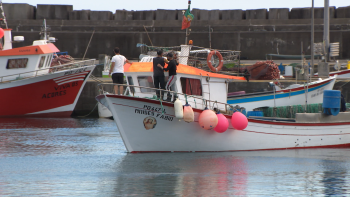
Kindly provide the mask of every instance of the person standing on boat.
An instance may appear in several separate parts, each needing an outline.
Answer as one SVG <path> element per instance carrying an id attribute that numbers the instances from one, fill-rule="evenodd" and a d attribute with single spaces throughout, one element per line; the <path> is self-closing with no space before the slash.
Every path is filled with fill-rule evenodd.
<path id="1" fill-rule="evenodd" d="M 164 51 L 160 50 L 158 51 L 157 52 L 157 57 L 154 57 L 153 60 L 153 72 L 154 86 L 156 89 L 160 89 L 159 88 L 164 90 L 165 88 L 165 77 L 163 69 L 161 67 L 165 67 L 165 62 L 169 62 L 163 58 L 163 52 Z M 160 90 L 156 90 L 157 99 L 158 98 L 163 99 L 163 96 L 164 92 L 163 90 L 160 94 Z M 158 65 L 162 65 L 161 66 L 160 68 Z"/>
<path id="2" fill-rule="evenodd" d="M 158 68 L 159 67 L 165 71 L 169 71 L 169 77 L 165 87 L 167 91 L 176 91 L 175 87 L 175 83 L 177 79 L 177 74 L 176 72 L 178 63 L 174 58 L 173 60 L 173 55 L 172 53 L 168 53 L 167 56 L 167 58 L 169 62 L 167 68 L 164 68 L 162 65 L 158 64 Z M 167 97 L 167 101 L 170 102 L 171 102 L 171 94 L 172 93 L 168 92 Z M 176 98 L 176 93 L 174 93 L 174 101 Z"/>
<path id="3" fill-rule="evenodd" d="M 112 61 L 111 67 L 109 73 L 109 77 L 110 77 L 112 73 L 112 79 L 114 84 L 124 84 L 124 68 L 125 62 L 131 64 L 133 64 L 122 55 L 120 55 L 120 49 L 117 47 L 115 47 L 114 51 L 115 55 L 112 58 L 111 63 Z M 115 94 L 122 95 L 125 87 L 121 86 L 115 85 L 117 86 L 114 86 Z"/>

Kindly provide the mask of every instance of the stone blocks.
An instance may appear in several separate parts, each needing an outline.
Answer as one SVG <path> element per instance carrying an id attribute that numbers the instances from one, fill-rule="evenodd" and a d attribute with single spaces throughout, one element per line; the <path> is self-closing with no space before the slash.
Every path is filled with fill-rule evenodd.
<path id="1" fill-rule="evenodd" d="M 157 9 L 156 12 L 156 20 L 177 20 L 177 14 L 178 16 L 177 10 L 169 10 Z"/>
<path id="2" fill-rule="evenodd" d="M 223 20 L 242 20 L 243 18 L 243 11 L 241 10 L 223 10 L 221 11 L 222 19 Z"/>
<path id="3" fill-rule="evenodd" d="M 11 4 L 5 3 L 4 2 L 3 7 L 6 17 L 7 20 L 30 20 L 35 19 L 35 12 L 36 8 L 35 7 L 28 4 L 16 3 Z"/>
<path id="4" fill-rule="evenodd" d="M 336 9 L 336 18 L 350 18 L 350 6 L 346 6 L 348 7 L 340 7 Z"/>
<path id="5" fill-rule="evenodd" d="M 90 20 L 97 21 L 109 20 L 113 20 L 113 13 L 109 11 L 91 11 L 90 14 Z"/>
<path id="6" fill-rule="evenodd" d="M 267 9 L 257 9 L 255 10 L 246 10 L 246 19 L 267 19 Z"/>
<path id="7" fill-rule="evenodd" d="M 69 12 L 73 11 L 73 6 L 71 5 L 54 5 L 38 4 L 37 7 L 36 15 L 36 19 L 43 19 L 62 20 L 68 20 L 69 18 Z"/>
<path id="8" fill-rule="evenodd" d="M 268 15 L 268 19 L 272 19 L 273 20 L 277 19 L 288 20 L 289 18 L 289 8 L 270 8 L 269 11 Z"/>
<path id="9" fill-rule="evenodd" d="M 69 12 L 69 20 L 90 20 L 90 10 L 77 10 Z"/>

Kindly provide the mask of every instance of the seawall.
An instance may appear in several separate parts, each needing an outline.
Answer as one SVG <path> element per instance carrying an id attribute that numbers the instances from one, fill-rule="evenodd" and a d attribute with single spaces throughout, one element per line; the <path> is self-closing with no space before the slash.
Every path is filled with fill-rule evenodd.
<path id="1" fill-rule="evenodd" d="M 117 10 L 113 13 L 109 11 L 74 10 L 72 5 L 47 5 L 39 4 L 35 6 L 27 4 L 4 4 L 4 8 L 7 18 L 9 28 L 13 29 L 12 36 L 25 36 L 25 41 L 21 43 L 13 43 L 14 47 L 31 45 L 33 41 L 40 38 L 39 34 L 44 18 L 51 29 L 51 35 L 57 38 L 56 46 L 62 51 L 66 51 L 75 58 L 82 58 L 87 50 L 86 57 L 91 58 L 98 58 L 98 54 L 105 54 L 112 55 L 112 49 L 116 46 L 120 47 L 123 55 L 130 59 L 138 59 L 141 49 L 136 47 L 136 43 L 159 46 L 178 46 L 185 43 L 185 31 L 181 30 L 182 10 L 151 10 L 139 11 Z M 245 10 L 226 9 L 226 10 L 210 10 L 192 9 L 195 18 L 190 27 L 191 31 L 189 38 L 196 46 L 209 47 L 209 27 L 213 30 L 211 35 L 212 47 L 218 49 L 241 50 L 241 59 L 265 59 L 267 54 L 301 55 L 301 43 L 306 54 L 310 54 L 311 26 L 311 8 L 292 8 Z M 350 6 L 346 7 L 330 7 L 330 42 L 340 42 L 340 54 L 339 59 L 350 59 Z M 315 42 L 323 42 L 323 8 L 315 8 Z M 90 38 L 91 42 L 88 48 Z"/>

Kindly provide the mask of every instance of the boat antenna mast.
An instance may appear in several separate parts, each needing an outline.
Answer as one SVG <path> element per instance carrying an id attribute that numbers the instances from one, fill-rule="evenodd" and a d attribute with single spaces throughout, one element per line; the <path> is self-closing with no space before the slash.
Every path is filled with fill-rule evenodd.
<path id="1" fill-rule="evenodd" d="M 46 25 L 46 19 L 44 19 L 42 29 L 41 27 L 41 32 L 38 34 L 42 35 L 43 33 L 43 38 L 40 39 L 44 40 L 49 40 L 50 31 L 51 29 L 50 27 Z"/>
<path id="2" fill-rule="evenodd" d="M 5 14 L 2 3 L 2 0 L 0 0 L 0 6 L 1 12 L 3 16 L 3 20 L 5 24 L 7 30 L 8 28 L 8 26 Z"/>

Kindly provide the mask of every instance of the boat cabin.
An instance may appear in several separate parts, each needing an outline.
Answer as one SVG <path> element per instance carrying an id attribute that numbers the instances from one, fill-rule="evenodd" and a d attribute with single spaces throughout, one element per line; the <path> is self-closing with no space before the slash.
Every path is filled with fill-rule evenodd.
<path id="1" fill-rule="evenodd" d="M 12 48 L 12 42 L 8 42 L 9 40 L 11 41 L 11 34 L 9 29 L 5 30 L 4 38 L 5 40 L 4 49 L 0 51 L 0 77 L 2 77 L 0 82 L 6 81 L 13 80 L 25 77 L 30 77 L 42 74 L 48 73 L 50 69 L 44 69 L 50 67 L 53 57 L 54 53 L 59 52 L 59 51 L 55 45 L 46 40 L 38 40 L 34 41 L 32 46 L 28 46 L 15 48 Z"/>
<path id="2" fill-rule="evenodd" d="M 177 65 L 177 80 L 175 84 L 176 88 L 176 92 L 186 94 L 188 103 L 192 106 L 198 108 L 203 108 L 210 103 L 205 104 L 202 99 L 215 101 L 226 104 L 227 100 L 228 82 L 235 80 L 245 80 L 244 77 L 231 76 L 208 72 L 197 68 L 181 64 Z M 153 62 L 133 62 L 135 63 L 124 65 L 124 73 L 126 77 L 127 84 L 130 85 L 140 86 L 154 88 L 153 79 Z M 156 90 L 144 88 L 130 87 L 130 92 L 136 96 L 143 97 L 152 97 L 156 96 Z M 180 100 L 186 101 L 185 96 L 181 95 L 178 95 Z M 168 78 L 168 72 L 164 72 L 167 80 Z M 224 109 L 224 105 L 217 108 Z M 214 103 L 209 104 L 214 106 Z"/>

